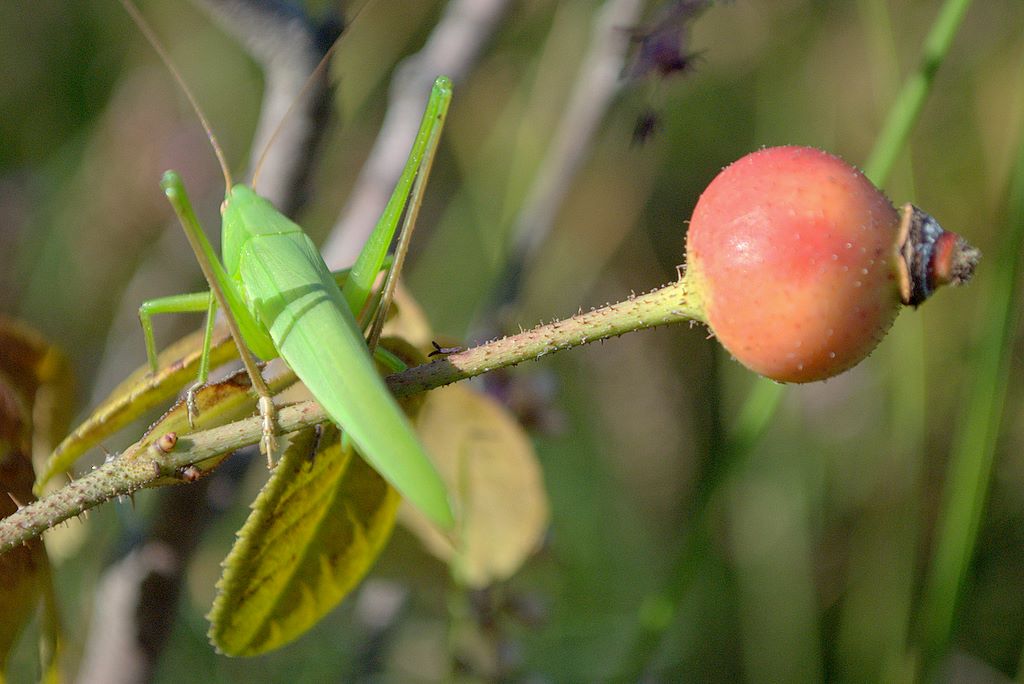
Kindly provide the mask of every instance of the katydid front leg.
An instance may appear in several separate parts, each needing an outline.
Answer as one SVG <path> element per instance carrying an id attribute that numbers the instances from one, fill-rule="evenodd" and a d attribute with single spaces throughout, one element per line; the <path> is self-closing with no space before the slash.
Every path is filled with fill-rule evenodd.
<path id="1" fill-rule="evenodd" d="M 177 215 L 204 275 L 211 289 L 207 304 L 208 308 L 207 330 L 204 339 L 204 359 L 201 363 L 201 382 L 205 382 L 205 374 L 208 364 L 209 342 L 211 336 L 213 313 L 217 304 L 223 311 L 231 334 L 258 398 L 258 406 L 263 422 L 261 449 L 266 455 L 269 467 L 273 467 L 276 448 L 276 411 L 271 393 L 261 373 L 255 358 L 247 346 L 238 317 L 250 317 L 242 301 L 241 295 L 228 277 L 199 224 L 180 178 L 175 172 L 167 172 L 162 182 L 162 187 Z M 243 323 L 258 327 L 255 321 L 248 320 Z"/>
<path id="2" fill-rule="evenodd" d="M 187 417 L 191 428 L 195 429 L 195 419 L 198 414 L 195 398 L 196 391 L 206 384 L 209 373 L 209 359 L 217 302 L 212 292 L 204 292 L 169 296 L 143 302 L 139 309 L 139 317 L 144 333 L 148 361 L 151 373 L 158 372 L 158 361 L 151 317 L 156 314 L 171 313 L 183 313 L 207 311 L 203 345 L 196 382 L 187 389 L 186 398 Z"/>

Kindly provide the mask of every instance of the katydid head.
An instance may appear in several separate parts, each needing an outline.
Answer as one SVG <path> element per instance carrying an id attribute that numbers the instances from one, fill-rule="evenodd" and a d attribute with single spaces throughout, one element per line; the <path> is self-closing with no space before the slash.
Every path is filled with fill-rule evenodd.
<path id="1" fill-rule="evenodd" d="M 250 238 L 261 235 L 303 234 L 302 228 L 279 212 L 270 201 L 260 195 L 246 184 L 240 183 L 232 187 L 222 205 L 222 221 L 223 225 L 221 250 L 225 268 L 229 274 L 237 274 L 242 247 Z"/>

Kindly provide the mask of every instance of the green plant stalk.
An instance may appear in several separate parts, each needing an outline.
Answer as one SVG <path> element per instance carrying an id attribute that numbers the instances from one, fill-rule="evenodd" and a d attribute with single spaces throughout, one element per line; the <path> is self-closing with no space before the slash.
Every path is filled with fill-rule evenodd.
<path id="1" fill-rule="evenodd" d="M 905 316 L 886 356 L 888 403 L 886 427 L 890 434 L 885 462 L 892 468 L 892 477 L 878 503 L 861 511 L 850 532 L 849 584 L 839 608 L 835 658 L 838 670 L 850 681 L 906 681 L 915 664 L 912 626 L 920 593 L 922 506 L 924 472 L 928 373 L 926 359 L 925 316 Z M 873 88 L 885 104 L 895 102 L 901 83 L 897 44 L 889 0 L 858 0 L 859 11 L 865 30 Z M 909 191 L 901 196 L 916 197 L 910 138 L 905 142 L 906 153 L 899 156 L 886 176 L 892 180 L 900 176 L 900 185 Z M 882 603 L 889 607 L 884 613 L 877 610 Z"/>
<path id="2" fill-rule="evenodd" d="M 934 550 L 920 610 L 920 635 L 926 677 L 947 650 L 967 568 L 975 548 L 979 526 L 987 495 L 1009 380 L 1013 337 L 1018 325 L 1018 294 L 1021 277 L 1021 250 L 1024 245 L 1024 130 L 1022 126 L 1009 193 L 1006 230 L 1001 232 L 1004 241 L 993 256 L 995 260 L 991 284 L 987 291 L 984 314 L 978 318 L 981 328 L 971 372 L 966 375 L 973 380 L 964 404 L 947 473 Z"/>
<path id="3" fill-rule="evenodd" d="M 701 305 L 682 279 L 654 291 L 554 322 L 445 357 L 388 378 L 389 385 L 398 397 L 431 389 L 495 369 L 517 364 L 527 359 L 538 359 L 548 354 L 638 330 L 679 322 L 704 322 Z"/>
<path id="4" fill-rule="evenodd" d="M 675 323 L 703 322 L 703 307 L 699 297 L 689 291 L 687 283 L 681 279 L 656 290 L 514 335 L 489 342 L 389 376 L 386 381 L 393 393 L 399 397 L 411 395 L 552 353 L 635 331 Z M 17 512 L 0 520 L 0 553 L 39 535 L 45 530 L 106 501 L 130 494 L 180 473 L 184 467 L 198 464 L 214 457 L 260 441 L 262 433 L 262 418 L 255 417 L 179 437 L 172 448 L 162 451 L 154 446 L 132 445 L 119 456 L 39 500 L 20 507 Z M 276 422 L 279 433 L 286 434 L 330 420 L 319 404 L 309 401 L 280 408 Z"/>
<path id="5" fill-rule="evenodd" d="M 948 0 L 941 9 L 923 45 L 922 56 L 918 67 L 905 83 L 891 109 L 873 150 L 864 166 L 864 173 L 877 184 L 884 183 L 918 119 L 926 98 L 930 92 L 935 76 L 970 5 L 972 0 Z"/>
<path id="6" fill-rule="evenodd" d="M 699 551 L 707 542 L 708 532 L 701 528 L 710 522 L 703 511 L 732 472 L 736 471 L 758 444 L 782 401 L 787 386 L 763 378 L 757 378 L 723 444 L 721 456 L 730 461 L 716 470 L 714 480 L 705 490 L 704 502 L 691 530 L 678 552 L 665 591 L 659 595 L 650 595 L 642 602 L 636 641 L 628 651 L 616 680 L 631 681 L 639 678 L 665 630 L 671 626 L 673 618 L 696 572 Z M 947 0 L 936 19 L 923 45 L 922 57 L 917 70 L 908 77 L 891 108 L 881 131 L 863 169 L 866 176 L 877 186 L 884 185 L 918 118 L 939 67 L 945 56 L 972 0 Z M 658 619 L 652 620 L 647 616 L 657 613 Z M 658 608 L 652 614 L 651 605 Z"/>

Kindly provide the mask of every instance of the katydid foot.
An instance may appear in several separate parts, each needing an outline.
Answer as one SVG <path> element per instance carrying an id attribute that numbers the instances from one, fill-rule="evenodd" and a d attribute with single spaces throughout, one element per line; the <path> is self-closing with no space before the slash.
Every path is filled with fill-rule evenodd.
<path id="1" fill-rule="evenodd" d="M 277 448 L 276 431 L 277 433 L 276 420 L 276 408 L 270 395 L 259 397 L 258 405 L 260 415 L 263 421 L 262 434 L 260 445 L 261 450 L 266 456 L 269 469 L 273 469 L 276 465 L 274 458 Z"/>
<path id="2" fill-rule="evenodd" d="M 185 400 L 188 422 L 191 430 L 195 430 L 195 422 L 199 412 L 196 400 L 196 392 L 206 384 L 202 381 L 198 381 L 189 387 L 186 393 Z"/>

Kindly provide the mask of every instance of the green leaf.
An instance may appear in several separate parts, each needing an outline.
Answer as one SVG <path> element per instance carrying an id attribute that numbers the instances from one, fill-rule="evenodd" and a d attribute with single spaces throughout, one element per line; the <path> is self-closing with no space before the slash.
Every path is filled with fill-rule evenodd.
<path id="1" fill-rule="evenodd" d="M 319 431 L 312 429 L 289 435 L 290 445 L 252 507 L 252 511 L 223 565 L 225 570 L 218 584 L 218 595 L 209 614 L 211 644 L 229 656 L 251 656 L 273 650 L 299 637 L 333 609 L 365 575 L 391 534 L 399 501 L 399 494 L 345 444 L 334 425 L 326 425 Z"/>

